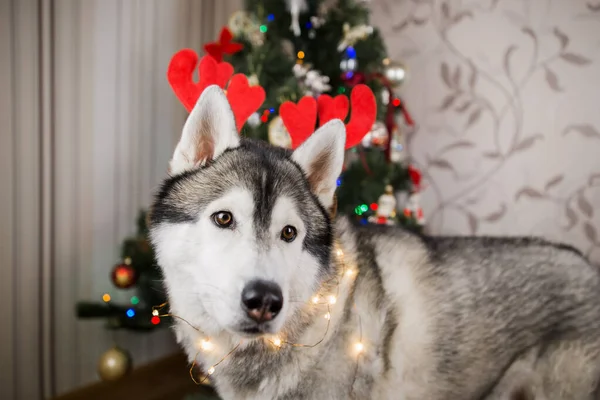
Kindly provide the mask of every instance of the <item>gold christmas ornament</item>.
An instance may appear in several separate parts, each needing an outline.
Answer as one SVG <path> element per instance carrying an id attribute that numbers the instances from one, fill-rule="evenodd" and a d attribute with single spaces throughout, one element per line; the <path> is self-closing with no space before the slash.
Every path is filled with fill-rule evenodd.
<path id="1" fill-rule="evenodd" d="M 269 124 L 268 129 L 268 138 L 270 143 L 276 146 L 287 148 L 291 148 L 291 138 L 280 117 L 281 116 L 275 116 Z"/>
<path id="2" fill-rule="evenodd" d="M 132 363 L 130 355 L 124 350 L 115 346 L 107 351 L 100 357 L 97 370 L 98 374 L 103 381 L 114 381 L 120 379 L 125 376 L 131 371 Z"/>
<path id="3" fill-rule="evenodd" d="M 244 36 L 254 46 L 262 46 L 264 43 L 264 33 L 260 29 L 260 23 L 254 18 L 244 11 L 236 11 L 231 16 L 228 22 L 228 26 L 229 28 L 235 36 Z"/>
<path id="4" fill-rule="evenodd" d="M 340 52 L 344 50 L 350 46 L 354 46 L 357 42 L 365 39 L 369 36 L 374 33 L 374 27 L 364 24 L 352 27 L 346 22 L 343 26 L 344 37 L 338 46 L 338 51 Z"/>
<path id="5" fill-rule="evenodd" d="M 385 59 L 383 65 L 384 63 L 384 73 L 386 77 L 395 88 L 400 87 L 404 83 L 407 78 L 407 70 L 404 64 L 400 63 L 400 62 L 388 59 Z"/>
<path id="6" fill-rule="evenodd" d="M 367 148 L 372 147 L 376 147 L 385 148 L 388 141 L 388 132 L 385 124 L 379 121 L 376 121 L 369 132 L 365 136 L 362 141 L 363 147 Z"/>
<path id="7" fill-rule="evenodd" d="M 257 86 L 260 84 L 259 81 L 258 77 L 256 74 L 252 74 L 249 76 L 247 76 L 249 86 Z"/>

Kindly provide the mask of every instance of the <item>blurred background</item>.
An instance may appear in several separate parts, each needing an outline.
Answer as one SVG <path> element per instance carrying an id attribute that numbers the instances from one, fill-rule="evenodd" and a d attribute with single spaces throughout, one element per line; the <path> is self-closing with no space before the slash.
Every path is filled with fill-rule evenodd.
<path id="1" fill-rule="evenodd" d="M 573 245 L 597 264 L 600 259 L 600 1 L 593 0 L 0 0 L 0 264 L 3 319 L 0 331 L 0 399 L 165 399 L 210 398 L 210 389 L 194 386 L 165 319 L 155 319 L 150 310 L 164 300 L 158 271 L 146 239 L 145 212 L 167 166 L 187 114 L 166 78 L 172 55 L 184 48 L 231 63 L 253 85 L 260 84 L 267 92 L 267 100 L 246 122 L 241 133 L 289 148 L 291 131 L 277 111 L 283 101 L 297 102 L 302 96 L 349 95 L 358 83 L 371 86 L 378 100 L 378 120 L 360 145 L 348 152 L 346 170 L 339 180 L 340 210 L 361 222 L 395 224 L 431 234 L 539 236 Z"/>

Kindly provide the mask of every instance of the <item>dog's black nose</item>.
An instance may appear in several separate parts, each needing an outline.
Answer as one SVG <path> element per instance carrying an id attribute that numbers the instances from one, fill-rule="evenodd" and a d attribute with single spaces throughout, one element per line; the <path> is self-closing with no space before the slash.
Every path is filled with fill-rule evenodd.
<path id="1" fill-rule="evenodd" d="M 248 283 L 242 292 L 242 303 L 248 316 L 255 321 L 259 323 L 266 322 L 274 319 L 283 306 L 283 297 L 281 289 L 278 285 L 272 282 L 261 280 L 258 280 Z"/>

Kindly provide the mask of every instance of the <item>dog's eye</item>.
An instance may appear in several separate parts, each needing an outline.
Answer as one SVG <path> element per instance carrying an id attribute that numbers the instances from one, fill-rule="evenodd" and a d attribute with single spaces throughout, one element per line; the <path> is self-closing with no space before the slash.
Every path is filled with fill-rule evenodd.
<path id="1" fill-rule="evenodd" d="M 291 242 L 295 239 L 297 235 L 297 231 L 295 227 L 288 225 L 282 229 L 281 234 L 281 239 L 287 242 Z"/>
<path id="2" fill-rule="evenodd" d="M 212 218 L 214 222 L 218 227 L 225 228 L 230 227 L 233 222 L 233 217 L 231 213 L 226 211 L 220 211 L 213 214 Z"/>

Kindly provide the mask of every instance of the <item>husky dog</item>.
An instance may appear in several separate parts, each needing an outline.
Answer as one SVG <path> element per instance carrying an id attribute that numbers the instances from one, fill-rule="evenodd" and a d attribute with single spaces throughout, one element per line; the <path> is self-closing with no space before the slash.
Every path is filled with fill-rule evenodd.
<path id="1" fill-rule="evenodd" d="M 294 152 L 239 137 L 227 99 L 219 88 L 212 86 L 204 91 L 188 118 L 170 164 L 170 174 L 156 196 L 151 213 L 151 237 L 165 279 L 171 312 L 178 317 L 173 329 L 187 354 L 207 371 L 220 396 L 225 399 L 402 399 L 407 400 L 536 399 L 600 399 L 600 273 L 575 250 L 536 239 L 422 237 L 392 226 L 357 226 L 344 217 L 333 218 L 336 181 L 342 170 L 345 142 L 345 126 L 337 119 L 322 126 Z"/>

